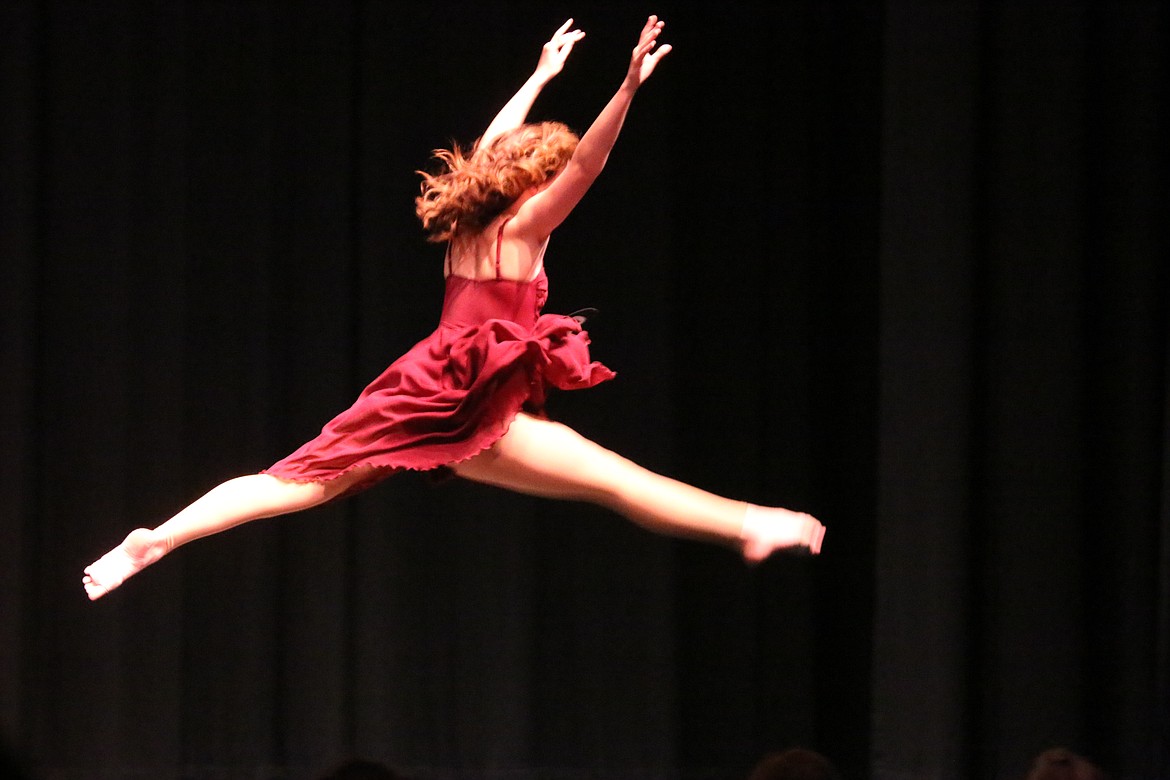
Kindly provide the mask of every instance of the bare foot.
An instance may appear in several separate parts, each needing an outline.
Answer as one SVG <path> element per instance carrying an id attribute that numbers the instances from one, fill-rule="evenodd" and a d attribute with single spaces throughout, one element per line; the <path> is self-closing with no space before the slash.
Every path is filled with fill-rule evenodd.
<path id="1" fill-rule="evenodd" d="M 153 530 L 141 528 L 131 532 L 121 544 L 84 569 L 83 585 L 90 599 L 95 600 L 118 587 L 129 577 L 158 560 L 167 552 L 165 540 L 159 538 Z"/>
<path id="2" fill-rule="evenodd" d="M 777 550 L 801 548 L 814 555 L 819 554 L 825 533 L 825 527 L 815 518 L 810 515 L 781 508 L 765 507 L 749 505 L 744 521 L 741 535 L 743 556 L 748 563 L 759 563 Z"/>

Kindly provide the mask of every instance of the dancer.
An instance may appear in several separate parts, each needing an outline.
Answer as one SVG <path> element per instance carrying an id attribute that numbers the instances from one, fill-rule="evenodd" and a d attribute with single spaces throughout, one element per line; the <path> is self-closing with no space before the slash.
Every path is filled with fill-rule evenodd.
<path id="1" fill-rule="evenodd" d="M 445 243 L 445 294 L 439 328 L 392 364 L 315 438 L 264 471 L 223 482 L 157 527 L 134 529 L 121 544 L 86 568 L 82 582 L 90 599 L 98 599 L 182 544 L 254 520 L 303 510 L 368 487 L 398 471 L 447 469 L 464 478 L 542 497 L 592 502 L 610 509 L 651 530 L 676 536 L 711 540 L 736 547 L 751 564 L 782 548 L 819 552 L 825 528 L 811 515 L 721 497 L 644 469 L 544 416 L 544 400 L 549 389 L 585 389 L 612 378 L 614 372 L 589 357 L 589 339 L 578 318 L 540 313 L 547 296 L 544 256 L 551 232 L 569 215 L 604 167 L 635 94 L 672 46 L 656 46 L 665 23 L 651 15 L 644 25 L 619 88 L 581 138 L 559 122 L 524 123 L 543 86 L 556 76 L 583 33 L 566 21 L 543 47 L 535 70 L 468 152 L 458 147 L 434 152 L 444 171 L 424 173 L 416 210 L 429 241 Z"/>

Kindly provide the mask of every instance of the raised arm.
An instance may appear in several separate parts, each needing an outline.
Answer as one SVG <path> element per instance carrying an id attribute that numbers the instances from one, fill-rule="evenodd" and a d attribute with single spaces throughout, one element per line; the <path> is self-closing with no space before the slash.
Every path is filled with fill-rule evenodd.
<path id="1" fill-rule="evenodd" d="M 672 49 L 669 43 L 654 50 L 665 23 L 652 14 L 646 21 L 632 54 L 627 73 L 618 89 L 581 139 L 566 167 L 546 188 L 529 199 L 517 212 L 514 229 L 531 237 L 543 238 L 564 220 L 588 190 L 604 167 L 618 136 L 635 93 L 654 70 L 659 60 Z"/>
<path id="2" fill-rule="evenodd" d="M 479 141 L 476 148 L 486 145 L 498 136 L 523 124 L 536 98 L 547 83 L 562 71 L 563 66 L 575 43 L 584 37 L 585 33 L 580 30 L 569 30 L 574 20 L 570 18 L 556 31 L 550 40 L 543 45 L 540 57 L 535 70 L 495 117 Z"/>

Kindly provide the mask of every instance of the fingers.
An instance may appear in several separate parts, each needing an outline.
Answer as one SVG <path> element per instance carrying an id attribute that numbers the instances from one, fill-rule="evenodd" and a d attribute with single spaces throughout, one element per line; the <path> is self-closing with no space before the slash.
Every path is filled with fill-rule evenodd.
<path id="1" fill-rule="evenodd" d="M 666 44 L 657 49 L 653 54 L 649 55 L 649 57 L 656 61 L 668 54 L 672 49 L 672 45 Z"/>
<path id="2" fill-rule="evenodd" d="M 664 29 L 665 22 L 654 15 L 650 15 L 640 35 L 640 40 L 645 41 L 647 37 L 654 38 Z"/>
<path id="3" fill-rule="evenodd" d="M 635 48 L 635 56 L 639 58 L 645 56 L 649 51 L 655 47 L 657 38 L 664 28 L 665 22 L 660 20 L 655 15 L 651 15 L 644 26 L 640 35 L 638 44 Z M 664 47 L 665 51 L 670 47 Z"/>
<path id="4" fill-rule="evenodd" d="M 557 46 L 571 45 L 584 37 L 585 33 L 580 30 L 568 31 L 575 20 L 569 17 L 554 34 L 549 42 Z"/>

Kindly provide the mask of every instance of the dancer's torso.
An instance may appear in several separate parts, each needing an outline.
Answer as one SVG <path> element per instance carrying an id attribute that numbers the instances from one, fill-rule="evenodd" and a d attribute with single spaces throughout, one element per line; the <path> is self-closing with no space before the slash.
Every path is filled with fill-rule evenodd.
<path id="1" fill-rule="evenodd" d="M 457 275 L 451 271 L 450 246 L 445 261 L 446 287 L 440 327 L 463 328 L 477 325 L 491 319 L 502 319 L 514 322 L 526 328 L 534 326 L 547 298 L 548 283 L 543 264 L 543 258 L 546 241 L 534 263 L 534 272 L 528 280 L 504 279 L 501 274 L 501 246 L 506 218 L 500 225 L 496 236 L 494 256 L 494 276 L 478 279 Z"/>

